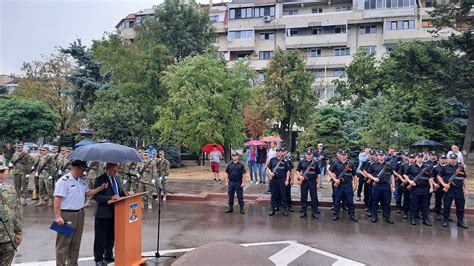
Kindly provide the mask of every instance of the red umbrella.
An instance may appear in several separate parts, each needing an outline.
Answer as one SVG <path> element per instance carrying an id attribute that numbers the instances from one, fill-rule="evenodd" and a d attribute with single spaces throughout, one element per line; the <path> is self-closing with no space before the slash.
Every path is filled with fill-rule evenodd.
<path id="1" fill-rule="evenodd" d="M 217 145 L 217 150 L 221 152 L 224 152 L 224 148 L 219 144 L 216 144 L 210 143 L 205 145 L 204 145 L 202 149 L 203 152 L 208 153 L 212 152 L 215 145 L 216 147 Z"/>
<path id="2" fill-rule="evenodd" d="M 257 146 L 259 145 L 263 145 L 267 144 L 263 141 L 257 140 L 250 140 L 246 142 L 245 141 L 245 145 L 250 146 L 252 145 Z"/>
<path id="3" fill-rule="evenodd" d="M 268 137 L 264 137 L 260 140 L 262 141 L 267 142 L 282 142 L 283 140 L 278 136 L 266 136 Z"/>

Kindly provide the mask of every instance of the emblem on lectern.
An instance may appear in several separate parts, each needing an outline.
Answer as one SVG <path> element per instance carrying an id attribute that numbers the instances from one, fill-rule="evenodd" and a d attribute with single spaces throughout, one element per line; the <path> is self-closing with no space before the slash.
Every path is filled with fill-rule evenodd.
<path id="1" fill-rule="evenodd" d="M 139 212 L 138 205 L 139 207 L 138 202 L 134 202 L 129 205 L 129 216 L 128 214 L 129 219 L 129 223 L 132 223 L 138 221 L 138 210 Z"/>

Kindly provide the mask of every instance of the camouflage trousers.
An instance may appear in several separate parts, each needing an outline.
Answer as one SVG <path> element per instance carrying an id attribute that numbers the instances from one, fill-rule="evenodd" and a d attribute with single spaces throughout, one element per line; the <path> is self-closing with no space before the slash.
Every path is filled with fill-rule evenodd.
<path id="1" fill-rule="evenodd" d="M 94 189 L 94 184 L 95 178 L 91 178 L 87 177 L 86 179 L 86 183 L 90 190 L 93 189 Z M 92 199 L 92 197 L 87 197 L 87 199 Z"/>
<path id="2" fill-rule="evenodd" d="M 125 185 L 125 190 L 128 191 L 132 191 L 132 189 L 134 193 L 137 193 L 139 191 L 138 186 L 138 182 L 136 180 L 129 177 L 126 178 L 127 182 Z"/>
<path id="3" fill-rule="evenodd" d="M 161 180 L 161 182 L 159 178 L 156 178 L 156 182 L 155 185 L 158 192 L 161 188 L 163 196 L 168 194 L 168 178 L 164 179 L 163 177 Z"/>
<path id="4" fill-rule="evenodd" d="M 152 177 L 147 177 L 143 176 L 145 177 L 140 178 L 140 181 L 138 185 L 138 190 L 140 193 L 145 192 L 145 194 L 143 194 L 143 203 L 145 206 L 149 203 L 152 203 L 153 201 L 153 187 L 151 184 Z"/>
<path id="5" fill-rule="evenodd" d="M 14 186 L 18 197 L 28 198 L 28 179 L 24 173 L 20 173 L 22 174 L 14 174 Z"/>
<path id="6" fill-rule="evenodd" d="M 0 243 L 0 265 L 11 265 L 12 262 L 15 254 L 15 252 L 10 242 L 6 242 L 4 243 Z"/>
<path id="7" fill-rule="evenodd" d="M 49 175 L 44 174 L 46 175 L 41 175 L 39 179 L 39 194 L 40 198 L 45 199 L 51 198 L 53 197 L 54 187 L 54 179 L 48 179 Z"/>

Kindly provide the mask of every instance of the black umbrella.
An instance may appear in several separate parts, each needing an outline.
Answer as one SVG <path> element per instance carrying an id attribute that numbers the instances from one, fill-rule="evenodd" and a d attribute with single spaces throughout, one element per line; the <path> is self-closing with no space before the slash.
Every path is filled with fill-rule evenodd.
<path id="1" fill-rule="evenodd" d="M 416 142 L 411 145 L 413 147 L 419 147 L 426 146 L 431 147 L 440 146 L 444 146 L 444 145 L 438 142 L 432 140 L 424 139 L 425 140 L 420 140 Z"/>
<path id="2" fill-rule="evenodd" d="M 112 143 L 99 143 L 79 147 L 72 152 L 69 156 L 69 159 L 73 160 L 92 161 L 99 161 L 113 163 L 141 162 L 142 159 L 138 152 L 134 149 L 126 146 Z"/>

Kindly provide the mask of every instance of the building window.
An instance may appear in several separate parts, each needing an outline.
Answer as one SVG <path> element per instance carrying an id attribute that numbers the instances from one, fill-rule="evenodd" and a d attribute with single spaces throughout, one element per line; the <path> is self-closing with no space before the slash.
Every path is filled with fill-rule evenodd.
<path id="1" fill-rule="evenodd" d="M 386 53 L 390 54 L 395 48 L 396 46 L 396 44 L 389 44 L 387 45 L 386 46 Z"/>
<path id="2" fill-rule="evenodd" d="M 323 12 L 323 8 L 318 8 L 320 7 L 316 8 L 312 8 L 312 13 L 322 13 Z"/>
<path id="3" fill-rule="evenodd" d="M 345 72 L 344 69 L 333 69 L 333 76 L 336 77 L 341 77 L 345 76 Z"/>
<path id="4" fill-rule="evenodd" d="M 209 18 L 212 23 L 218 22 L 219 20 L 219 15 L 209 15 Z"/>
<path id="5" fill-rule="evenodd" d="M 403 20 L 398 21 L 387 21 L 386 24 L 386 29 L 389 30 L 399 30 L 414 29 L 415 27 L 415 21 L 413 20 Z"/>
<path id="6" fill-rule="evenodd" d="M 376 0 L 364 0 L 364 9 L 375 9 L 376 7 Z"/>
<path id="7" fill-rule="evenodd" d="M 334 48 L 334 56 L 343 56 L 350 55 L 350 48 L 348 47 L 342 47 L 340 48 Z"/>
<path id="8" fill-rule="evenodd" d="M 426 7 L 435 7 L 436 5 L 436 0 L 426 0 Z"/>
<path id="9" fill-rule="evenodd" d="M 334 27 L 334 33 L 337 34 L 342 33 L 346 33 L 346 27 L 344 26 L 338 26 Z"/>
<path id="10" fill-rule="evenodd" d="M 274 54 L 274 52 L 272 51 L 260 51 L 259 54 L 259 59 L 262 60 L 267 60 L 273 58 Z"/>
<path id="11" fill-rule="evenodd" d="M 315 77 L 324 77 L 325 75 L 325 70 L 323 69 L 318 69 L 314 70 L 314 73 Z"/>
<path id="12" fill-rule="evenodd" d="M 252 39 L 253 37 L 253 31 L 251 30 L 245 30 L 241 31 L 229 31 L 228 34 L 228 39 L 229 41 L 239 39 Z"/>
<path id="13" fill-rule="evenodd" d="M 360 26 L 359 31 L 360 34 L 372 34 L 376 33 L 376 26 L 374 25 L 370 25 L 366 26 Z"/>
<path id="14" fill-rule="evenodd" d="M 275 34 L 273 33 L 260 33 L 260 40 L 274 40 L 274 38 Z"/>
<path id="15" fill-rule="evenodd" d="M 321 57 L 322 51 L 322 49 L 311 49 L 309 52 L 309 57 Z"/>
<path id="16" fill-rule="evenodd" d="M 286 10 L 284 11 L 284 15 L 298 15 L 298 10 L 296 9 L 292 10 Z"/>
<path id="17" fill-rule="evenodd" d="M 433 27 L 432 21 L 424 20 L 422 22 L 422 27 L 424 28 L 428 28 Z"/>
<path id="18" fill-rule="evenodd" d="M 267 6 L 265 7 L 259 7 L 254 9 L 255 17 L 259 17 L 270 16 L 274 17 L 275 15 L 275 6 Z"/>
<path id="19" fill-rule="evenodd" d="M 365 50 L 366 54 L 370 55 L 374 55 L 376 52 L 376 46 L 364 46 L 360 47 L 360 48 Z"/>
<path id="20" fill-rule="evenodd" d="M 258 82 L 264 82 L 265 80 L 265 76 L 263 72 L 259 72 L 258 75 Z"/>
<path id="21" fill-rule="evenodd" d="M 321 35 L 323 33 L 323 29 L 321 28 L 313 28 L 312 30 L 312 34 L 315 35 Z"/>
<path id="22" fill-rule="evenodd" d="M 253 18 L 253 8 L 236 8 L 234 9 L 230 9 L 229 16 L 231 20 L 234 19 Z"/>
<path id="23" fill-rule="evenodd" d="M 415 0 L 384 0 L 385 2 L 385 7 L 388 8 L 409 7 L 415 6 Z M 428 6 L 428 1 L 435 1 L 433 0 L 428 0 L 427 3 Z M 380 8 L 382 7 L 378 7 L 376 8 Z M 364 0 L 367 1 L 369 0 Z"/>
<path id="24" fill-rule="evenodd" d="M 289 36 L 297 36 L 298 34 L 298 29 L 288 29 L 287 34 Z"/>
<path id="25" fill-rule="evenodd" d="M 351 10 L 351 6 L 339 6 L 341 7 L 336 7 L 336 12 L 349 11 Z"/>

